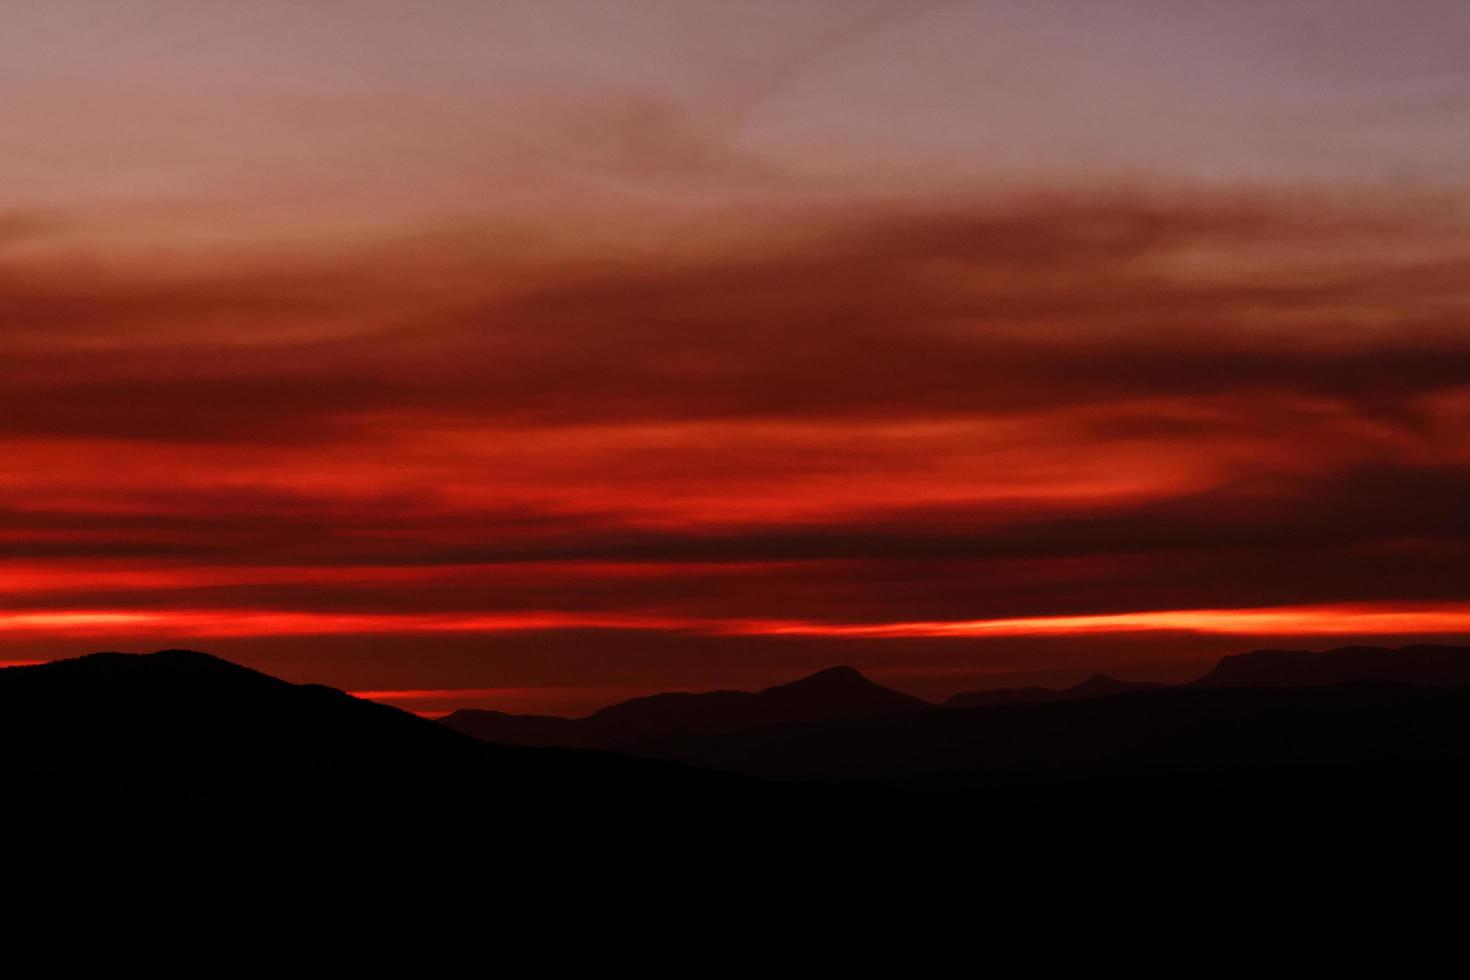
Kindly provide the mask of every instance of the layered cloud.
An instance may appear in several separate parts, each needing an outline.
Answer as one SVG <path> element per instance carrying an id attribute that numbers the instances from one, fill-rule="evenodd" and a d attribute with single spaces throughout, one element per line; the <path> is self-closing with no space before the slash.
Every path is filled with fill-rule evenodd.
<path id="1" fill-rule="evenodd" d="M 660 246 L 578 250 L 559 241 L 509 243 L 479 227 L 440 230 L 347 249 L 123 253 L 85 244 L 63 219 L 8 219 L 0 259 L 1 630 L 31 650 L 67 648 L 94 636 L 420 635 L 585 629 L 864 637 L 1143 630 L 1366 634 L 1467 632 L 1470 464 L 1470 227 L 1455 199 L 1202 193 L 1057 194 L 813 208 L 686 222 Z M 1263 621 L 1257 609 L 1299 611 Z"/>

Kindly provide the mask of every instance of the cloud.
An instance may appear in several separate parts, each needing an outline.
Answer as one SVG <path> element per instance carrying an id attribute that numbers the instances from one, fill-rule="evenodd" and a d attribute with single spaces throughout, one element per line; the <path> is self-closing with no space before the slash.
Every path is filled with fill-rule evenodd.
<path id="1" fill-rule="evenodd" d="M 751 620 L 829 623 L 903 623 L 1375 602 L 1461 602 L 1469 539 L 1462 503 L 1470 494 L 1470 332 L 1465 327 L 1470 238 L 1451 209 L 1430 216 L 1414 201 L 1053 195 L 947 208 L 919 205 L 753 216 L 667 249 L 591 255 L 451 231 L 318 256 L 267 252 L 158 257 L 145 266 L 121 256 L 32 251 L 0 262 L 0 492 L 0 555 L 16 566 L 6 608 L 60 624 L 71 614 L 230 615 L 232 623 L 357 622 L 558 614 L 569 623 Z"/>
<path id="2" fill-rule="evenodd" d="M 402 254 L 381 250 L 285 269 L 240 260 L 237 268 L 91 276 L 83 269 L 13 268 L 0 287 L 0 305 L 7 317 L 3 428 L 10 433 L 164 439 L 337 438 L 366 414 L 427 413 L 485 424 L 641 422 L 696 418 L 887 419 L 1012 412 L 1131 399 L 1241 394 L 1332 398 L 1371 412 L 1399 412 L 1430 391 L 1462 383 L 1470 366 L 1462 283 L 1470 266 L 1470 235 L 1425 229 L 1414 217 L 1238 202 L 1079 201 L 1032 200 L 986 210 L 883 212 L 848 220 L 814 215 L 763 251 L 681 257 L 637 255 L 593 264 L 560 257 L 532 269 L 483 251 L 467 261 L 454 237 Z"/>

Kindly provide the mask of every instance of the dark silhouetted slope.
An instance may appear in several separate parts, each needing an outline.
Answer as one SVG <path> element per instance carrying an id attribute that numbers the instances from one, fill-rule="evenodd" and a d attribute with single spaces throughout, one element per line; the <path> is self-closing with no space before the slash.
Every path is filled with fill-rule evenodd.
<path id="1" fill-rule="evenodd" d="M 1154 689 L 1164 686 L 1156 683 L 1122 681 L 1104 674 L 1098 674 L 1079 684 L 1066 689 L 1053 689 L 1041 687 L 1005 688 L 955 694 L 944 702 L 945 707 L 973 707 L 1015 704 L 1033 704 L 1073 700 Z"/>
<path id="2" fill-rule="evenodd" d="M 821 722 L 886 714 L 933 707 L 920 699 L 877 685 L 851 667 L 834 667 L 790 683 L 755 692 L 721 691 L 702 693 L 667 693 L 637 698 L 607 707 L 583 719 L 507 715 L 500 712 L 461 710 L 442 719 L 443 724 L 486 741 L 520 745 L 547 745 L 588 748 L 615 748 L 657 735 L 678 732 L 707 733 L 800 722 Z"/>
<path id="3" fill-rule="evenodd" d="M 591 754 L 489 746 L 405 712 L 319 686 L 291 684 L 198 652 L 168 651 L 150 655 L 100 654 L 43 665 L 0 669 L 0 804 L 9 809 L 160 811 L 184 808 L 320 810 L 340 807 L 358 813 L 490 807 L 499 820 L 545 812 L 570 813 L 617 803 L 654 810 L 706 798 L 751 800 L 761 796 L 760 789 L 677 767 L 646 767 L 635 760 Z"/>
<path id="4" fill-rule="evenodd" d="M 1087 680 L 1063 691 L 1071 699 L 1107 696 L 1117 694 L 1157 689 L 1165 685 L 1153 682 L 1131 681 L 1120 680 L 1105 674 L 1096 674 Z"/>
<path id="5" fill-rule="evenodd" d="M 952 696 L 943 703 L 945 707 L 969 707 L 1042 703 L 1058 700 L 1061 694 L 1060 690 L 1036 686 L 1015 688 L 1000 688 L 969 692 L 963 692 Z"/>
<path id="6" fill-rule="evenodd" d="M 460 709 L 440 719 L 442 724 L 464 734 L 486 742 L 508 745 L 540 747 L 583 747 L 596 744 L 584 736 L 579 720 L 556 716 L 520 715 L 491 710 L 473 709 Z"/>
<path id="7" fill-rule="evenodd" d="M 295 685 L 198 653 L 102 654 L 51 664 L 0 670 L 0 808 L 7 812 L 35 809 L 156 813 L 206 809 L 216 812 L 332 813 L 353 821 L 366 814 L 416 813 L 517 825 L 538 840 L 553 826 L 629 823 L 657 833 L 696 832 L 711 819 L 731 828 L 751 814 L 825 813 L 930 796 L 1032 806 L 1050 800 L 1309 799 L 1374 808 L 1414 799 L 1464 802 L 1470 762 L 1470 687 L 1455 686 L 1470 653 L 1466 648 L 1411 647 L 1399 652 L 1356 647 L 1324 654 L 1264 653 L 1226 659 L 1208 684 L 1130 692 L 1105 677 L 1063 691 L 1076 696 L 1041 703 L 941 709 L 872 683 L 852 669 L 838 668 L 755 693 L 671 694 L 635 699 L 577 720 L 469 713 L 515 731 L 617 747 L 622 754 L 485 744 L 443 725 L 321 686 Z M 1416 683 L 1311 683 L 1390 670 Z M 822 784 L 814 788 L 773 785 L 771 780 Z"/>

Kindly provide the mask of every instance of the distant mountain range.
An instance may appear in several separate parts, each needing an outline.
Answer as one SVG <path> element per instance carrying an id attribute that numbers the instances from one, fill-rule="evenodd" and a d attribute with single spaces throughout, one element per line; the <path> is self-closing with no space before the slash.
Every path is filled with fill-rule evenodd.
<path id="1" fill-rule="evenodd" d="M 980 802 L 1028 820 L 1064 813 L 1054 803 L 1146 802 L 1150 807 L 1261 801 L 1351 808 L 1356 813 L 1420 804 L 1450 813 L 1470 801 L 1470 647 L 1415 646 L 1396 650 L 1356 647 L 1322 653 L 1265 651 L 1228 658 L 1193 684 L 1167 687 L 1096 678 L 1068 689 L 974 692 L 937 706 L 875 684 L 851 668 L 836 668 L 763 691 L 657 695 L 615 705 L 581 720 L 460 711 L 441 724 L 320 686 L 294 685 L 201 653 L 103 654 L 0 672 L 0 813 L 65 812 L 330 814 L 338 827 L 407 813 L 440 822 L 493 820 L 502 840 L 545 840 L 555 826 L 563 841 L 618 824 L 652 834 L 748 834 L 751 827 L 785 828 L 805 814 L 809 829 L 887 813 L 912 816 L 921 801 Z M 561 747 L 486 744 L 486 740 L 550 743 Z"/>
<path id="2" fill-rule="evenodd" d="M 973 707 L 1015 704 L 1029 704 L 1075 700 L 1158 688 L 1165 685 L 1148 682 L 1132 682 L 1119 680 L 1104 674 L 1098 674 L 1081 683 L 1061 690 L 1041 687 L 1005 688 L 956 694 L 944 702 L 945 707 Z"/>
<path id="3" fill-rule="evenodd" d="M 1207 675 L 1185 686 L 1135 685 L 1100 677 L 1072 688 L 979 692 L 950 699 L 944 706 L 901 714 L 762 727 L 723 733 L 668 732 L 630 746 L 632 754 L 772 779 L 879 786 L 921 796 L 1015 805 L 1018 801 L 1215 802 L 1270 798 L 1282 805 L 1350 806 L 1372 813 L 1432 800 L 1459 804 L 1470 798 L 1470 647 L 1416 646 L 1399 649 L 1354 647 L 1322 652 L 1262 651 L 1225 658 Z"/>
<path id="4" fill-rule="evenodd" d="M 1005 801 L 1051 799 L 1227 798 L 1239 794 L 1281 798 L 1336 793 L 1359 799 L 1395 785 L 1397 794 L 1435 789 L 1463 794 L 1470 790 L 1470 689 L 1360 683 L 1314 687 L 1165 689 L 1066 702 L 937 710 L 826 723 L 763 727 L 722 734 L 673 733 L 643 741 L 631 750 L 640 756 L 774 779 L 881 786 L 949 798 Z M 1431 781 L 1413 788 L 1416 774 L 1434 773 Z"/>
<path id="5" fill-rule="evenodd" d="M 647 738 L 672 732 L 711 733 L 798 722 L 820 722 L 879 715 L 931 707 L 926 701 L 875 684 L 851 667 L 834 667 L 793 682 L 753 693 L 723 690 L 704 693 L 666 693 L 637 698 L 607 707 L 585 718 L 574 719 L 546 716 L 523 716 L 483 710 L 459 710 L 442 719 L 443 725 L 485 741 L 514 745 L 532 745 L 606 749 L 633 744 Z"/>
<path id="6" fill-rule="evenodd" d="M 825 722 L 933 708 L 933 703 L 877 685 L 852 667 L 834 667 L 784 685 L 753 692 L 666 693 L 637 698 L 604 708 L 584 718 L 513 714 L 465 708 L 440 719 L 444 725 L 485 741 L 510 745 L 611 749 L 635 745 L 646 739 L 675 733 L 712 734 L 772 725 Z M 1433 686 L 1470 685 L 1470 647 L 1411 646 L 1402 648 L 1350 647 L 1327 651 L 1259 651 L 1225 657 L 1206 675 L 1181 687 L 1294 687 L 1373 681 Z M 1099 673 L 1081 683 L 1064 689 L 1038 687 L 1002 688 L 955 694 L 942 703 L 945 708 L 1008 706 L 1066 702 L 1167 688 L 1159 683 L 1121 680 Z"/>

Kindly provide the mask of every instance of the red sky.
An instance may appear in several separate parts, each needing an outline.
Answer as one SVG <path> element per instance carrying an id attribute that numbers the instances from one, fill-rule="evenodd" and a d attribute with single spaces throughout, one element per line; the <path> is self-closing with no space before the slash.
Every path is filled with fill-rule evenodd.
<path id="1" fill-rule="evenodd" d="M 840 662 L 926 696 L 1006 683 L 1070 683 L 1099 668 L 1134 677 L 1187 678 L 1215 656 L 1254 646 L 1470 638 L 1470 227 L 1462 178 L 1470 159 L 1470 76 L 1448 41 L 1470 26 L 1459 4 L 1296 4 L 1120 3 L 1101 21 L 1097 4 L 511 4 L 184 4 L 159 1 L 118 9 L 84 2 L 15 5 L 0 47 L 0 172 L 11 206 L 0 214 L 0 662 L 44 659 L 108 648 L 200 647 L 289 677 L 375 693 L 421 711 L 466 704 L 574 712 L 651 689 L 759 686 Z"/>

